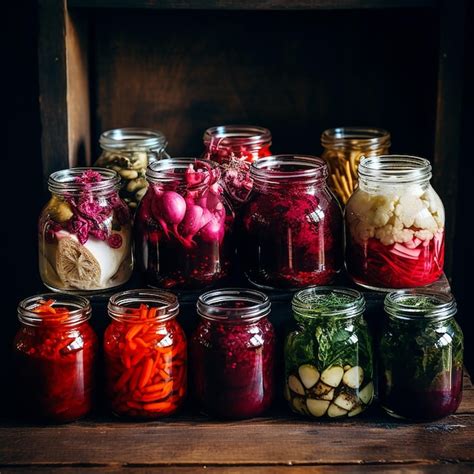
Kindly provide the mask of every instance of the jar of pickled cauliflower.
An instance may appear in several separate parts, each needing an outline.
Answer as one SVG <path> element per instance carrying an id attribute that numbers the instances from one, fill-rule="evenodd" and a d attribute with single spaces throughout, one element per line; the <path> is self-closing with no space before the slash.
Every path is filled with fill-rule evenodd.
<path id="1" fill-rule="evenodd" d="M 431 284 L 442 276 L 444 263 L 445 221 L 444 208 L 441 200 L 430 184 L 431 166 L 428 160 L 414 156 L 387 155 L 374 158 L 362 158 L 359 167 L 359 186 L 348 202 L 346 208 L 346 264 L 348 272 L 354 282 L 369 289 L 382 290 L 417 287 Z"/>
<path id="2" fill-rule="evenodd" d="M 365 308 L 365 301 L 360 292 L 346 288 L 320 286 L 307 288 L 296 293 L 292 301 L 293 315 L 297 323 L 296 328 L 288 334 L 284 345 L 285 368 L 285 397 L 294 412 L 304 415 L 319 418 L 324 417 L 335 418 L 356 416 L 365 410 L 371 403 L 374 395 L 372 342 L 363 315 Z"/>
<path id="3" fill-rule="evenodd" d="M 463 372 L 463 333 L 455 319 L 456 303 L 452 296 L 424 289 L 413 289 L 389 293 L 385 299 L 386 325 L 380 342 L 379 367 L 379 398 L 384 409 L 393 417 L 423 420 L 432 420 L 453 414 L 459 406 L 462 398 Z"/>
<path id="4" fill-rule="evenodd" d="M 133 268 L 131 233 L 131 218 L 129 209 L 118 195 L 120 179 L 115 171 L 103 168 L 73 168 L 56 172 L 49 177 L 48 186 L 52 196 L 42 211 L 39 220 L 39 269 L 43 283 L 49 288 L 56 291 L 77 292 L 89 293 L 117 287 L 127 282 L 131 275 Z"/>
<path id="5" fill-rule="evenodd" d="M 148 163 L 170 156 L 166 152 L 167 140 L 163 133 L 159 131 L 137 128 L 120 128 L 106 131 L 101 134 L 99 141 L 102 152 L 94 166 L 110 168 L 116 171 L 121 177 L 120 195 L 133 211 L 147 190 L 147 182 L 145 176 Z"/>
<path id="6" fill-rule="evenodd" d="M 192 370 L 195 394 L 200 407 L 206 414 L 223 418 L 247 418 L 262 414 L 272 403 L 274 391 L 275 332 L 268 318 L 271 307 L 270 298 L 258 291 L 245 289 L 232 288 L 210 291 L 200 296 L 197 303 L 197 313 L 202 318 L 190 341 L 190 359 Z"/>
<path id="7" fill-rule="evenodd" d="M 217 283 L 228 275 L 232 253 L 232 231 L 234 216 L 233 210 L 225 198 L 223 189 L 219 183 L 220 172 L 217 164 L 208 160 L 198 160 L 194 158 L 174 158 L 151 163 L 148 169 L 147 176 L 150 186 L 139 207 L 135 221 L 136 231 L 135 245 L 142 270 L 148 285 L 165 288 L 198 289 Z"/>
<path id="8" fill-rule="evenodd" d="M 270 131 L 263 127 L 247 125 L 227 125 L 212 127 L 206 130 L 203 138 L 205 149 L 203 158 L 217 162 L 221 167 L 221 174 L 222 182 L 230 198 L 234 208 L 239 208 L 247 199 L 252 188 L 252 181 L 250 177 L 250 164 L 260 158 L 272 155 L 270 149 L 272 138 Z"/>
<path id="9" fill-rule="evenodd" d="M 327 164 L 320 158 L 308 156 L 278 155 L 260 159 L 251 165 L 251 175 L 254 185 L 249 201 L 242 210 L 239 240 L 239 253 L 248 279 L 257 286 L 272 289 L 288 289 L 332 282 L 342 268 L 343 244 L 342 213 L 337 200 L 327 185 Z"/>
<path id="10" fill-rule="evenodd" d="M 352 127 L 342 127 L 325 130 L 321 136 L 321 143 L 324 148 L 323 157 L 328 163 L 330 171 L 329 185 L 343 204 L 346 204 L 348 200 L 356 188 L 358 180 L 358 166 L 362 156 L 371 157 L 388 154 L 390 145 L 390 133 L 385 130 L 376 128 Z"/>

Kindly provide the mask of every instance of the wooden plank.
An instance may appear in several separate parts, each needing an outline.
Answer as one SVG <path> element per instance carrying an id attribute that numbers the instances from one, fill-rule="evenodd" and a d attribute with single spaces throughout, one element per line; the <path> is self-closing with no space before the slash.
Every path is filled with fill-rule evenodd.
<path id="1" fill-rule="evenodd" d="M 461 156 L 461 129 L 464 37 L 465 23 L 465 2 L 461 0 L 442 0 L 439 11 L 440 21 L 440 36 L 438 86 L 433 182 L 436 190 L 442 198 L 446 212 L 446 241 L 445 268 L 448 278 L 452 276 L 456 222 L 457 201 L 459 193 L 458 186 Z M 458 258 L 463 258 L 461 251 Z"/>
<path id="2" fill-rule="evenodd" d="M 70 16 L 66 8 L 65 0 L 41 0 L 39 4 L 39 34 L 38 49 L 41 126 L 42 130 L 42 147 L 43 175 L 45 184 L 50 173 L 56 170 L 79 164 L 84 164 L 90 155 L 89 94 L 86 37 L 85 25 L 80 23 L 85 19 L 84 13 Z"/>
<path id="3" fill-rule="evenodd" d="M 232 465 L 367 464 L 430 462 L 474 462 L 472 443 L 474 436 L 474 417 L 470 415 L 455 415 L 439 422 L 411 424 L 387 420 L 375 422 L 367 419 L 330 423 L 291 418 L 266 418 L 235 422 L 222 422 L 193 417 L 146 423 L 106 422 L 99 423 L 83 421 L 64 426 L 39 427 L 35 426 L 5 425 L 0 428 L 0 455 L 3 465 L 49 464 L 83 464 L 106 465 L 110 464 L 156 466 L 188 464 L 195 465 Z"/>
<path id="4" fill-rule="evenodd" d="M 248 0 L 244 2 L 236 0 L 137 0 L 69 0 L 68 4 L 72 7 L 93 8 L 118 8 L 153 9 L 174 9 L 203 10 L 207 9 L 224 10 L 293 10 L 316 9 L 324 10 L 341 9 L 399 8 L 433 7 L 436 2 L 432 0 L 290 0 Z"/>
<path id="5" fill-rule="evenodd" d="M 277 474 L 283 473 L 304 474 L 309 472 L 319 474 L 333 474 L 346 473 L 350 474 L 383 473 L 438 474 L 472 474 L 474 467 L 474 463 L 451 464 L 441 463 L 432 464 L 418 463 L 408 463 L 406 464 L 384 464 L 382 468 L 380 465 L 335 465 L 277 466 L 245 466 L 245 474 L 264 474 L 269 472 Z M 148 467 L 127 465 L 123 466 L 89 466 L 77 465 L 72 467 L 54 466 L 54 473 L 61 474 L 104 474 L 123 473 L 125 468 L 127 473 L 150 474 L 158 473 L 175 474 L 192 474 L 198 472 L 215 473 L 238 474 L 242 473 L 243 466 L 212 466 L 207 465 L 191 466 L 158 466 Z M 1 469 L 2 474 L 24 472 L 36 474 L 51 473 L 52 466 L 29 466 L 11 466 Z"/>

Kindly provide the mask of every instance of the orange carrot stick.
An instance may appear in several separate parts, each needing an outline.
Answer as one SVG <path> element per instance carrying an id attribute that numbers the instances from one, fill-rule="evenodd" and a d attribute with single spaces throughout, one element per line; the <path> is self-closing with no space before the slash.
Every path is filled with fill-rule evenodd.
<path id="1" fill-rule="evenodd" d="M 128 331 L 125 337 L 125 338 L 127 341 L 131 341 L 140 331 L 143 327 L 143 325 L 141 324 L 136 324 L 138 325 L 133 325 Z"/>
<path id="2" fill-rule="evenodd" d="M 153 360 L 152 358 L 148 358 L 144 366 L 138 385 L 140 389 L 144 388 L 148 382 L 151 376 L 152 372 L 153 364 Z"/>

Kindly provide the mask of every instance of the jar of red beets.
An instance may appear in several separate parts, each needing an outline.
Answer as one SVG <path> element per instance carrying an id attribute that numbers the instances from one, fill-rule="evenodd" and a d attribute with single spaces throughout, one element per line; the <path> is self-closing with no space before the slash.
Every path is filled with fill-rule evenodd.
<path id="1" fill-rule="evenodd" d="M 219 183 L 220 173 L 217 163 L 207 160 L 198 160 L 194 158 L 174 158 L 151 163 L 148 168 L 147 176 L 150 186 L 139 207 L 136 219 L 136 238 L 135 243 L 140 264 L 149 285 L 166 288 L 192 289 L 201 288 L 217 283 L 228 274 L 232 252 L 231 233 L 235 216 L 230 205 L 225 198 L 223 188 Z"/>
<path id="2" fill-rule="evenodd" d="M 227 125 L 209 128 L 205 131 L 203 139 L 205 148 L 203 158 L 217 162 L 221 167 L 223 184 L 235 209 L 241 206 L 247 199 L 252 188 L 252 181 L 250 177 L 250 164 L 261 158 L 271 155 L 270 147 L 272 142 L 271 132 L 263 127 L 247 125 Z"/>
<path id="3" fill-rule="evenodd" d="M 25 299 L 18 305 L 18 316 L 21 326 L 14 340 L 14 359 L 15 391 L 18 413 L 23 417 L 54 422 L 69 422 L 83 417 L 91 410 L 93 403 L 95 361 L 97 349 L 97 338 L 88 321 L 91 314 L 91 306 L 85 297 L 60 294 L 44 294 Z"/>
<path id="4" fill-rule="evenodd" d="M 212 416 L 235 419 L 253 417 L 261 414 L 270 406 L 274 395 L 274 377 L 275 335 L 273 327 L 268 318 L 271 306 L 269 298 L 261 292 L 247 289 L 221 289 L 205 293 L 198 298 L 197 311 L 201 320 L 190 341 L 190 360 L 196 398 L 203 412 Z"/>
<path id="5" fill-rule="evenodd" d="M 343 240 L 342 213 L 339 203 L 327 185 L 328 168 L 324 160 L 310 156 L 278 155 L 260 159 L 251 165 L 251 175 L 254 185 L 250 200 L 242 211 L 242 221 L 240 227 L 240 246 L 239 250 L 247 276 L 252 283 L 262 288 L 279 289 L 288 289 L 314 285 L 323 285 L 332 282 L 342 267 Z"/>

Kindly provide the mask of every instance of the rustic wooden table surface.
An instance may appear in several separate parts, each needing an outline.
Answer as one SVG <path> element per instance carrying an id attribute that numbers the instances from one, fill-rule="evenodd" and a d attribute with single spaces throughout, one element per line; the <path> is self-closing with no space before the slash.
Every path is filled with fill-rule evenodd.
<path id="1" fill-rule="evenodd" d="M 163 421 L 143 423 L 127 423 L 108 418 L 85 420 L 66 425 L 50 426 L 23 425 L 5 421 L 0 427 L 0 472 L 50 472 L 53 468 L 61 473 L 107 473 L 120 471 L 145 473 L 158 472 L 176 473 L 195 472 L 240 472 L 245 467 L 251 472 L 299 472 L 310 469 L 316 472 L 438 472 L 443 473 L 474 472 L 474 388 L 466 374 L 463 402 L 456 414 L 440 421 L 428 423 L 410 423 L 400 422 L 382 414 L 375 408 L 364 416 L 350 421 L 319 422 L 291 416 L 283 410 L 268 417 L 236 422 L 211 421 L 199 416 L 181 416 Z"/>
<path id="2" fill-rule="evenodd" d="M 443 473 L 474 472 L 474 387 L 466 373 L 463 401 L 456 414 L 439 421 L 428 423 L 411 423 L 401 422 L 387 416 L 375 405 L 366 414 L 349 421 L 319 421 L 302 418 L 290 413 L 281 399 L 274 410 L 264 418 L 231 422 L 214 421 L 201 416 L 192 415 L 192 410 L 162 421 L 142 423 L 125 422 L 103 415 L 95 416 L 67 425 L 45 426 L 18 423 L 15 419 L 0 421 L 0 474 L 16 472 L 41 473 L 56 470 L 60 473 L 107 473 L 119 471 L 145 473 L 228 472 L 233 473 L 242 471 L 244 467 L 250 472 L 299 472 L 306 470 L 323 473 L 396 472 L 438 472 Z M 272 295 L 272 321 L 281 339 L 291 318 L 289 294 Z M 367 304 L 366 317 L 375 332 L 381 317 L 383 297 L 379 294 L 365 293 Z M 181 308 L 180 320 L 188 333 L 196 323 L 195 296 L 180 296 Z M 93 300 L 93 324 L 100 335 L 109 321 L 104 310 L 108 298 L 100 297 Z M 449 291 L 446 280 L 438 290 Z"/>

